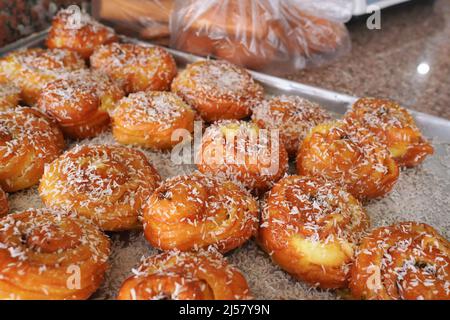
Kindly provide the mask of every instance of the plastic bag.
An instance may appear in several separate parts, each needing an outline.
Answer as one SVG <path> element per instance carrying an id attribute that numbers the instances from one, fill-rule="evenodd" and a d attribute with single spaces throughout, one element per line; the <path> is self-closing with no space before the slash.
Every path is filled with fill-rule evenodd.
<path id="1" fill-rule="evenodd" d="M 348 0 L 332 0 L 314 1 L 322 4 L 315 4 L 311 0 L 176 0 L 171 19 L 171 47 L 205 56 L 213 56 L 224 59 L 251 69 L 277 74 L 288 73 L 309 66 L 320 65 L 336 58 L 347 52 L 350 47 L 350 41 L 348 33 L 342 21 L 349 17 L 345 7 L 341 13 L 338 9 L 338 4 Z M 322 16 L 327 16 L 330 20 L 312 15 L 313 11 Z"/>

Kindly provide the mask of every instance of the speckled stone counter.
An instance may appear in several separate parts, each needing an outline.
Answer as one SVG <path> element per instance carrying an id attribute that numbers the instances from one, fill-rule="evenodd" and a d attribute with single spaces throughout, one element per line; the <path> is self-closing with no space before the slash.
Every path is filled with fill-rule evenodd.
<path id="1" fill-rule="evenodd" d="M 450 0 L 425 1 L 418 0 L 381 11 L 381 30 L 367 30 L 365 19 L 358 19 L 350 21 L 348 25 L 352 40 L 352 50 L 350 54 L 338 61 L 323 67 L 307 70 L 288 76 L 288 78 L 304 83 L 358 96 L 374 96 L 391 98 L 410 108 L 450 119 Z"/>

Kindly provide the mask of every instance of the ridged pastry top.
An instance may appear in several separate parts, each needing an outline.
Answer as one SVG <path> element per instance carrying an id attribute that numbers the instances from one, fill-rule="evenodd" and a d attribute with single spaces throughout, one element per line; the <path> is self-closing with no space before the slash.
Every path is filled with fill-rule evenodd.
<path id="1" fill-rule="evenodd" d="M 154 123 L 158 124 L 159 130 L 170 129 L 174 121 L 175 122 L 187 112 L 194 112 L 179 96 L 169 92 L 147 91 L 145 92 L 141 92 L 133 93 L 126 97 L 120 100 L 115 111 L 113 112 L 114 121 L 125 127 L 132 127 Z"/>
<path id="2" fill-rule="evenodd" d="M 262 87 L 256 83 L 248 72 L 242 68 L 225 61 L 209 60 L 207 61 L 202 61 L 191 64 L 180 74 L 177 82 L 178 90 L 186 90 L 184 93 L 190 98 L 195 98 L 195 95 L 199 95 L 212 96 L 216 99 L 220 99 L 235 100 L 241 102 L 242 98 L 262 98 Z M 250 100 L 247 102 L 255 102 Z"/>
<path id="3" fill-rule="evenodd" d="M 8 261 L 8 268 L 14 267 L 26 269 L 28 264 L 43 272 L 48 267 L 55 267 L 62 264 L 76 263 L 83 260 L 92 260 L 96 262 L 107 262 L 109 250 L 109 242 L 107 237 L 87 219 L 78 217 L 70 214 L 48 209 L 30 209 L 30 210 L 5 216 L 0 221 L 0 257 L 8 254 L 9 258 L 0 262 Z"/>
<path id="4" fill-rule="evenodd" d="M 111 105 L 116 100 L 120 99 L 124 94 L 121 88 L 117 85 L 105 75 L 100 73 L 82 69 L 68 74 L 63 78 L 51 82 L 46 85 L 41 95 L 39 103 L 40 108 L 54 116 L 60 121 L 81 121 L 85 119 L 88 112 L 93 112 L 105 105 Z M 102 104 L 103 99 L 112 99 L 111 104 Z"/>
<path id="5" fill-rule="evenodd" d="M 30 49 L 27 49 L 16 51 L 5 57 L 5 59 L 12 59 L 13 62 L 19 64 L 21 72 L 37 72 L 43 76 L 57 77 L 69 71 L 84 68 L 85 64 L 79 55 L 70 51 L 62 49 L 49 49 L 47 50 L 39 48 L 34 48 Z M 26 81 L 26 79 L 22 79 L 19 81 Z"/>
<path id="6" fill-rule="evenodd" d="M 64 141 L 61 132 L 57 129 L 56 125 L 52 122 L 39 111 L 28 107 L 17 107 L 17 108 L 2 112 L 0 112 L 0 164 L 6 163 L 11 159 L 18 156 L 23 157 L 26 152 L 33 152 L 36 158 L 47 159 L 52 160 L 62 149 L 64 145 Z"/>

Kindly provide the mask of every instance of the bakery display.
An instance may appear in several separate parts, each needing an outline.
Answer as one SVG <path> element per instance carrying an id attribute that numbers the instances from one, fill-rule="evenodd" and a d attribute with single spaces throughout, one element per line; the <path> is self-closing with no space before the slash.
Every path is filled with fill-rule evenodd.
<path id="1" fill-rule="evenodd" d="M 223 176 L 228 179 L 235 180 L 257 193 L 266 191 L 286 173 L 288 164 L 288 154 L 279 139 L 278 133 L 274 130 L 261 130 L 255 123 L 233 120 L 224 120 L 213 124 L 207 128 L 203 137 L 198 153 L 198 162 L 197 166 L 200 172 Z"/>
<path id="2" fill-rule="evenodd" d="M 244 69 L 225 61 L 206 60 L 193 63 L 187 66 L 185 70 L 182 70 L 174 80 L 172 84 L 171 90 L 180 96 L 195 109 L 205 121 L 210 122 L 226 119 L 243 119 L 251 114 L 251 107 L 257 102 L 263 98 L 263 90 L 261 86 L 253 80 L 250 74 Z"/>
<path id="3" fill-rule="evenodd" d="M 377 228 L 363 239 L 351 271 L 350 289 L 353 296 L 358 299 L 381 300 L 450 300 L 449 284 L 450 280 L 450 243 L 433 228 L 426 224 L 414 222 L 402 222 L 390 226 Z"/>
<path id="4" fill-rule="evenodd" d="M 110 119 L 108 112 L 113 110 L 117 101 L 124 96 L 124 93 L 118 85 L 109 79 L 106 75 L 85 70 L 80 70 L 71 73 L 62 79 L 55 80 L 45 85 L 38 101 L 38 107 L 47 114 L 57 121 L 64 134 L 70 138 L 79 139 L 94 137 L 109 127 Z"/>
<path id="5" fill-rule="evenodd" d="M 144 201 L 158 185 L 160 178 L 157 172 L 148 161 L 144 154 L 137 150 L 119 146 L 94 145 L 92 146 L 78 146 L 66 152 L 48 166 L 45 171 L 39 186 L 39 193 L 44 204 L 49 207 L 61 210 L 74 212 L 78 215 L 90 218 L 104 230 L 109 231 L 116 231 L 137 228 L 141 225 L 138 219 Z"/>
<path id="6" fill-rule="evenodd" d="M 344 121 L 336 121 L 319 125 L 313 128 L 304 140 L 298 152 L 296 161 L 297 171 L 300 175 L 315 175 L 339 182 L 355 197 L 362 200 L 380 197 L 391 191 L 399 176 L 399 169 L 386 147 L 365 127 L 354 125 Z"/>
<path id="7" fill-rule="evenodd" d="M 76 52 L 85 59 L 89 59 L 90 56 L 97 47 L 103 44 L 107 44 L 119 40 L 114 30 L 96 21 L 87 13 L 80 10 L 75 11 L 70 9 L 70 6 L 68 9 L 59 11 L 54 17 L 52 23 L 46 42 L 47 47 L 52 49 L 54 48 L 67 49 Z"/>
<path id="8" fill-rule="evenodd" d="M 118 295 L 118 300 L 160 300 L 164 299 L 179 300 L 245 300 L 251 298 L 249 288 L 243 275 L 234 267 L 228 264 L 226 260 L 218 252 L 201 250 L 196 252 L 190 252 L 168 251 L 145 259 L 135 272 L 135 275 L 129 278 L 123 283 Z"/>
<path id="9" fill-rule="evenodd" d="M 127 43 L 111 43 L 113 44 L 104 45 L 95 50 L 90 59 L 91 68 L 97 70 L 106 74 L 116 81 L 121 84 L 126 93 L 148 90 L 161 91 L 168 90 L 173 79 L 177 73 L 177 68 L 174 59 L 167 51 L 162 48 L 153 46 L 144 46 Z"/>
<path id="10" fill-rule="evenodd" d="M 26 107 L 19 107 L 5 111 L 0 112 L 0 187 L 7 192 L 12 192 L 28 188 L 38 183 L 44 171 L 44 167 L 58 157 L 65 145 L 63 135 L 55 123 L 39 111 L 35 109 Z"/>
<path id="11" fill-rule="evenodd" d="M 120 42 L 102 43 L 102 26 L 87 21 L 100 33 L 85 33 L 83 26 L 70 32 L 61 32 L 71 20 L 57 22 L 64 12 L 55 19 L 52 37 L 66 49 L 20 49 L 0 59 L 0 89 L 0 120 L 0 299 L 227 299 L 327 299 L 352 297 L 358 299 L 448 299 L 449 250 L 445 201 L 449 196 L 446 176 L 441 176 L 442 168 L 449 168 L 446 144 L 427 142 L 406 110 L 388 100 L 367 98 L 359 100 L 343 119 L 330 121 L 338 115 L 323 110 L 318 104 L 291 95 L 299 89 L 293 82 L 281 81 L 273 86 L 266 75 L 258 75 L 265 87 L 254 80 L 249 72 L 228 62 L 209 60 L 188 64 L 175 79 L 177 68 L 171 55 L 161 48 Z M 313 55 L 338 43 L 340 39 L 314 34 L 317 26 L 333 29 L 329 24 L 315 20 L 308 49 Z M 191 137 L 182 147 L 182 162 L 178 153 L 178 131 Z M 238 52 L 246 50 L 239 41 L 221 49 Z M 407 219 L 428 222 L 444 233 L 440 236 L 432 227 L 418 222 L 399 222 Z M 304 94 L 330 108 L 326 100 Z M 200 131 L 194 123 L 200 116 L 204 119 Z M 296 156 L 298 175 L 292 175 L 296 164 L 288 159 Z M 129 270 L 143 256 L 147 256 L 136 269 Z M 18 103 L 32 104 L 39 108 L 18 106 Z M 426 158 L 435 147 L 437 156 Z M 198 48 L 203 41 L 189 43 Z M 375 229 L 370 230 L 368 215 Z M 89 69 L 84 60 L 90 57 Z"/>
<path id="12" fill-rule="evenodd" d="M 0 219 L 0 299 L 42 300 L 87 299 L 95 292 L 102 282 L 107 266 L 107 262 L 110 250 L 110 240 L 100 230 L 87 219 L 76 217 L 74 215 L 46 209 L 30 209 L 25 211 L 7 215 Z"/>
<path id="13" fill-rule="evenodd" d="M 399 166 L 413 167 L 421 163 L 428 155 L 433 154 L 433 148 L 429 142 L 424 139 L 411 114 L 403 107 L 391 100 L 374 98 L 361 98 L 353 104 L 352 109 L 344 116 L 349 121 L 356 122 L 367 128 L 379 138 L 388 148 L 392 156 Z"/>
<path id="14" fill-rule="evenodd" d="M 258 205 L 256 200 L 245 190 L 232 182 L 199 173 L 195 173 L 191 175 L 180 176 L 168 179 L 157 188 L 144 205 L 143 214 L 144 235 L 153 247 L 163 250 L 170 250 L 174 249 L 185 251 L 213 246 L 223 253 L 239 247 L 256 233 L 258 222 Z"/>
<path id="15" fill-rule="evenodd" d="M 194 123 L 195 113 L 192 108 L 188 105 L 179 97 L 173 93 L 169 92 L 148 91 L 131 94 L 117 103 L 116 108 L 112 116 L 113 123 L 112 126 L 113 135 L 118 142 L 124 144 L 130 144 L 158 150 L 165 150 L 170 149 L 179 142 L 173 135 L 179 130 L 185 130 L 191 134 L 194 129 Z"/>
<path id="16" fill-rule="evenodd" d="M 288 153 L 291 158 L 295 158 L 300 145 L 303 140 L 309 132 L 311 128 L 316 126 L 331 119 L 329 113 L 323 109 L 317 104 L 297 96 L 276 96 L 264 100 L 258 104 L 253 108 L 252 121 L 258 124 L 260 128 L 276 129 L 280 130 L 280 138 L 282 139 Z"/>
<path id="17" fill-rule="evenodd" d="M 18 87 L 11 83 L 7 82 L 3 83 L 0 80 L 0 112 L 5 110 L 7 109 L 14 108 L 19 104 L 20 98 L 20 90 Z"/>
<path id="18" fill-rule="evenodd" d="M 76 53 L 71 51 L 60 49 L 52 49 L 32 48 L 13 51 L 4 57 L 0 58 L 0 80 L 6 80 L 14 84 L 21 89 L 21 98 L 27 105 L 35 105 L 44 86 L 49 82 L 65 76 L 69 72 L 80 69 L 85 68 L 85 61 Z"/>
<path id="19" fill-rule="evenodd" d="M 353 196 L 337 185 L 321 178 L 298 176 L 288 176 L 275 184 L 266 197 L 262 213 L 259 235 L 259 242 L 266 252 L 270 253 L 271 259 L 296 278 L 322 288 L 338 288 L 345 287 L 348 282 L 350 268 L 357 245 L 362 233 L 369 226 L 369 220 L 360 203 Z"/>

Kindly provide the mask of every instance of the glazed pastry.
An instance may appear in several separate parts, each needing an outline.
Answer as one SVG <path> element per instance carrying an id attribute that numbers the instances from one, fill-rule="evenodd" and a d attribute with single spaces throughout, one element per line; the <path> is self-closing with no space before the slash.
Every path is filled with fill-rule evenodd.
<path id="1" fill-rule="evenodd" d="M 123 284 L 118 295 L 118 300 L 242 300 L 251 299 L 247 283 L 243 275 L 234 267 L 228 264 L 224 257 L 214 251 L 201 250 L 196 252 L 190 252 L 168 251 L 145 259 L 136 271 L 134 276 L 127 279 Z"/>
<path id="2" fill-rule="evenodd" d="M 126 93 L 149 90 L 160 91 L 168 90 L 173 79 L 177 72 L 176 64 L 172 56 L 165 50 L 159 47 L 150 46 L 146 47 L 133 44 L 125 44 L 113 43 L 111 44 L 102 46 L 95 50 L 90 59 L 92 68 L 108 75 L 114 80 L 119 82 L 123 87 Z"/>
<path id="3" fill-rule="evenodd" d="M 0 216 L 6 215 L 8 212 L 9 208 L 7 200 L 7 196 L 4 191 L 0 188 Z"/>
<path id="4" fill-rule="evenodd" d="M 79 299 L 87 299 L 100 286 L 107 268 L 107 261 L 110 250 L 110 240 L 100 230 L 87 219 L 76 217 L 72 214 L 63 213 L 46 209 L 30 209 L 23 212 L 8 215 L 0 219 L 0 299 L 46 300 Z"/>
<path id="5" fill-rule="evenodd" d="M 198 156 L 198 168 L 201 172 L 224 176 L 229 179 L 235 180 L 241 183 L 246 187 L 259 193 L 267 190 L 287 172 L 288 160 L 288 156 L 284 146 L 280 144 L 279 137 L 276 131 L 270 130 L 262 130 L 255 124 L 242 121 L 232 120 L 224 120 L 216 123 L 207 128 L 203 137 Z"/>
<path id="6" fill-rule="evenodd" d="M 191 64 L 177 76 L 172 84 L 172 91 L 179 95 L 192 106 L 196 109 L 204 120 L 210 122 L 222 119 L 241 119 L 250 115 L 252 106 L 263 98 L 263 88 L 253 80 L 251 76 L 246 70 L 225 61 L 208 60 L 206 61 L 201 61 Z"/>
<path id="7" fill-rule="evenodd" d="M 196 173 L 192 175 L 180 176 L 168 179 L 154 192 L 146 203 L 143 210 L 143 220 L 145 236 L 152 246 L 162 250 L 168 250 L 175 249 L 185 251 L 213 246 L 223 253 L 240 246 L 256 233 L 258 222 L 258 206 L 256 200 L 246 191 L 232 182 L 201 174 Z"/>
<path id="8" fill-rule="evenodd" d="M 319 105 L 297 96 L 278 96 L 263 101 L 253 108 L 252 120 L 262 128 L 276 129 L 280 130 L 280 135 L 284 145 L 290 157 L 295 157 L 299 148 L 300 144 L 309 132 L 311 128 L 330 119 L 330 115 L 323 109 Z"/>
<path id="9" fill-rule="evenodd" d="M 125 95 L 119 85 L 110 80 L 106 75 L 86 70 L 80 70 L 67 75 L 65 78 L 56 80 L 47 84 L 39 98 L 38 103 L 38 107 L 57 121 L 65 135 L 72 138 L 79 139 L 94 137 L 109 127 L 110 119 L 108 112 L 114 108 L 117 101 Z"/>
<path id="10" fill-rule="evenodd" d="M 85 59 L 88 59 L 95 49 L 101 45 L 117 41 L 118 39 L 113 29 L 101 24 L 93 19 L 90 15 L 85 12 L 79 11 L 73 11 L 69 8 L 64 10 L 60 10 L 53 20 L 46 42 L 48 48 L 58 48 L 71 50 L 76 52 Z"/>
<path id="11" fill-rule="evenodd" d="M 358 200 L 334 183 L 317 177 L 290 176 L 280 180 L 271 190 L 265 200 L 259 234 L 259 242 L 275 263 L 298 279 L 322 288 L 338 288 L 345 287 L 348 282 L 350 267 L 358 241 L 362 233 L 369 225 L 368 218 Z"/>
<path id="12" fill-rule="evenodd" d="M 20 89 L 16 86 L 11 83 L 1 83 L 0 81 L 0 112 L 7 109 L 14 108 L 19 105 L 20 97 Z"/>
<path id="13" fill-rule="evenodd" d="M 393 187 L 399 177 L 399 169 L 396 163 L 391 157 L 386 147 L 368 130 L 360 126 L 351 125 L 342 121 L 336 121 L 316 126 L 308 135 L 301 145 L 297 158 L 297 172 L 301 175 L 321 176 L 325 178 L 339 182 L 354 196 L 360 200 L 380 197 L 388 193 Z"/>
<path id="14" fill-rule="evenodd" d="M 413 167 L 419 164 L 424 160 L 426 156 L 433 153 L 433 148 L 428 141 L 424 139 L 411 114 L 404 108 L 392 101 L 383 99 L 369 98 L 362 98 L 355 102 L 351 110 L 344 116 L 347 120 L 361 123 L 361 125 L 367 128 L 377 136 L 388 148 L 392 156 L 399 166 Z"/>
<path id="15" fill-rule="evenodd" d="M 6 111 L 0 112 L 0 187 L 7 192 L 12 192 L 24 189 L 32 186 L 38 183 L 44 171 L 44 166 L 57 158 L 64 148 L 65 145 L 62 133 L 54 123 L 38 110 L 26 107 L 18 107 Z"/>
<path id="16" fill-rule="evenodd" d="M 15 51 L 0 59 L 0 78 L 8 81 L 18 86 L 21 90 L 21 98 L 27 105 L 35 105 L 39 97 L 41 91 L 47 83 L 64 76 L 69 72 L 80 69 L 85 68 L 84 60 L 77 54 L 67 50 L 57 49 L 47 50 L 39 48 L 32 48 L 23 50 Z"/>
<path id="17" fill-rule="evenodd" d="M 163 150 L 170 149 L 180 141 L 171 136 L 175 131 L 182 129 L 186 130 L 191 134 L 194 129 L 194 123 L 195 113 L 183 100 L 173 93 L 167 92 L 148 91 L 130 94 L 128 97 L 122 99 L 117 105 L 112 117 L 113 121 L 113 135 L 118 142 L 124 144 L 131 144 L 153 149 L 158 149 Z"/>
<path id="18" fill-rule="evenodd" d="M 136 228 L 140 226 L 138 219 L 143 203 L 156 187 L 160 179 L 159 175 L 147 160 L 144 154 L 137 150 L 120 146 L 95 145 L 91 146 L 78 146 L 65 153 L 46 168 L 39 187 L 39 193 L 44 204 L 48 207 L 74 212 L 81 216 L 89 217 L 105 231 L 116 231 Z"/>
<path id="19" fill-rule="evenodd" d="M 358 299 L 383 300 L 450 300 L 449 286 L 450 282 L 450 243 L 440 235 L 430 226 L 422 223 L 412 222 L 402 222 L 391 226 L 376 229 L 363 239 L 351 271 L 351 277 L 350 288 L 353 296 Z"/>

